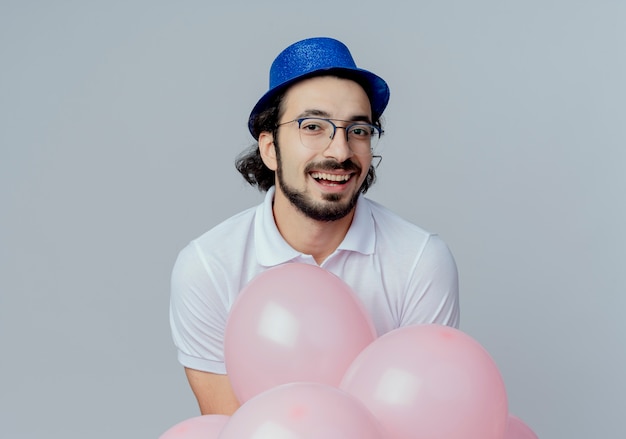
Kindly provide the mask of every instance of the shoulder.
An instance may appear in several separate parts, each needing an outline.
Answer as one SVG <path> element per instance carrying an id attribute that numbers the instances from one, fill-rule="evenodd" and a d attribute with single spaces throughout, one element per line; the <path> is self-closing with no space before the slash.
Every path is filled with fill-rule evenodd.
<path id="1" fill-rule="evenodd" d="M 426 257 L 437 260 L 452 260 L 452 255 L 445 241 L 436 233 L 431 232 L 416 224 L 400 216 L 381 204 L 369 199 L 365 199 L 370 209 L 374 223 L 378 250 L 389 251 L 405 257 L 411 254 L 420 258 Z"/>
<path id="2" fill-rule="evenodd" d="M 400 216 L 386 207 L 379 203 L 367 198 L 363 198 L 370 210 L 375 224 L 377 234 L 389 235 L 408 238 L 409 237 L 426 240 L 432 235 L 432 233 Z"/>
<path id="3" fill-rule="evenodd" d="M 255 215 L 258 209 L 258 205 L 247 209 L 223 221 L 190 242 L 192 244 L 197 245 L 202 247 L 207 246 L 213 247 L 217 245 L 225 245 L 242 239 L 242 234 L 245 235 L 245 231 L 253 227 Z"/>
<path id="4" fill-rule="evenodd" d="M 251 207 L 223 221 L 201 235 L 193 239 L 179 251 L 175 266 L 175 270 L 191 271 L 196 273 L 208 270 L 209 266 L 215 267 L 223 262 L 227 264 L 234 254 L 241 255 L 251 243 L 249 237 L 254 227 L 254 220 L 257 207 Z"/>

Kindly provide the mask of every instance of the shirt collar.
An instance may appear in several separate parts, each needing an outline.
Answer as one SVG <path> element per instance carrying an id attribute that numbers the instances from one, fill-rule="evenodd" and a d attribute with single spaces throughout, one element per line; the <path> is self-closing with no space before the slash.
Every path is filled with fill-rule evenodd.
<path id="1" fill-rule="evenodd" d="M 361 195 L 358 200 L 356 207 L 354 216 L 350 227 L 344 239 L 337 249 L 340 250 L 354 251 L 364 254 L 373 254 L 375 247 L 375 228 L 374 221 L 369 200 Z"/>
<path id="2" fill-rule="evenodd" d="M 273 200 L 275 192 L 275 187 L 271 187 L 267 192 L 263 203 L 258 206 L 255 217 L 254 235 L 257 259 L 260 265 L 271 267 L 278 265 L 299 257 L 301 253 L 292 248 L 284 239 L 278 230 L 273 217 Z M 352 223 L 344 239 L 337 250 L 354 251 L 365 254 L 373 254 L 375 246 L 375 228 L 371 210 L 368 200 L 361 195 L 357 203 Z"/>

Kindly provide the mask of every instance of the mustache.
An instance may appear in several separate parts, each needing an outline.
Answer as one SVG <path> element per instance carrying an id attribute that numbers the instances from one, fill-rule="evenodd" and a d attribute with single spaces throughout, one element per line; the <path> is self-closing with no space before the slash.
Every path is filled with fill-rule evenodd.
<path id="1" fill-rule="evenodd" d="M 334 160 L 328 160 L 320 162 L 311 163 L 305 167 L 305 172 L 310 172 L 314 170 L 323 171 L 331 171 L 335 170 L 352 171 L 360 173 L 362 169 L 358 164 L 350 160 L 347 160 L 343 162 L 338 162 Z"/>

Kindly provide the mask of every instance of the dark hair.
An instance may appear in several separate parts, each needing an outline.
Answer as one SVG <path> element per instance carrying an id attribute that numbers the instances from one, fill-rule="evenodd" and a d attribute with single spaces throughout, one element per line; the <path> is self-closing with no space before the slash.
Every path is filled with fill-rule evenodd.
<path id="1" fill-rule="evenodd" d="M 240 172 L 243 177 L 251 186 L 255 186 L 261 191 L 268 191 L 275 183 L 275 172 L 269 169 L 264 163 L 261 157 L 257 142 L 241 153 L 236 159 L 235 164 L 236 169 Z M 254 133 L 260 133 L 265 131 L 272 132 L 275 140 L 277 136 L 276 130 L 278 122 L 282 113 L 282 104 L 286 90 L 276 95 L 269 103 L 266 109 L 258 114 L 252 122 Z M 376 181 L 375 167 L 371 165 L 367 175 L 360 189 L 362 193 L 366 193 L 369 188 Z M 380 117 L 373 121 L 374 125 L 381 127 Z M 353 80 L 355 79 L 347 75 L 336 74 L 336 76 Z M 278 143 L 274 144 L 278 149 Z"/>
<path id="2" fill-rule="evenodd" d="M 263 161 L 258 147 L 258 143 L 255 143 L 237 157 L 235 164 L 236 168 L 250 185 L 255 186 L 261 191 L 268 191 L 275 183 L 275 172 L 267 167 Z M 284 91 L 275 96 L 264 111 L 260 112 L 253 121 L 252 120 L 255 133 L 260 133 L 264 131 L 270 131 L 276 138 L 276 126 L 280 117 L 281 106 L 285 93 Z"/>

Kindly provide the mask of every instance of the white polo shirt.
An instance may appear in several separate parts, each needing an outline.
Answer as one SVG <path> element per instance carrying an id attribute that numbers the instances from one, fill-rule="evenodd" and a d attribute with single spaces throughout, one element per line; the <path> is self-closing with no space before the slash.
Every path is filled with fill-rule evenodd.
<path id="1" fill-rule="evenodd" d="M 361 196 L 358 201 L 352 224 L 342 243 L 320 266 L 337 275 L 353 289 L 371 315 L 379 336 L 393 329 L 413 324 L 436 323 L 459 327 L 458 277 L 455 262 L 447 246 L 438 235 L 429 233 L 401 218 L 376 202 Z M 272 211 L 273 187 L 267 193 L 263 203 L 233 216 L 188 244 L 179 254 L 172 273 L 170 313 L 171 330 L 180 363 L 188 368 L 221 374 L 225 374 L 223 347 L 224 332 L 229 312 L 238 294 L 249 281 L 268 268 L 288 262 L 317 264 L 311 255 L 302 254 L 291 247 L 280 234 L 275 224 Z"/>

